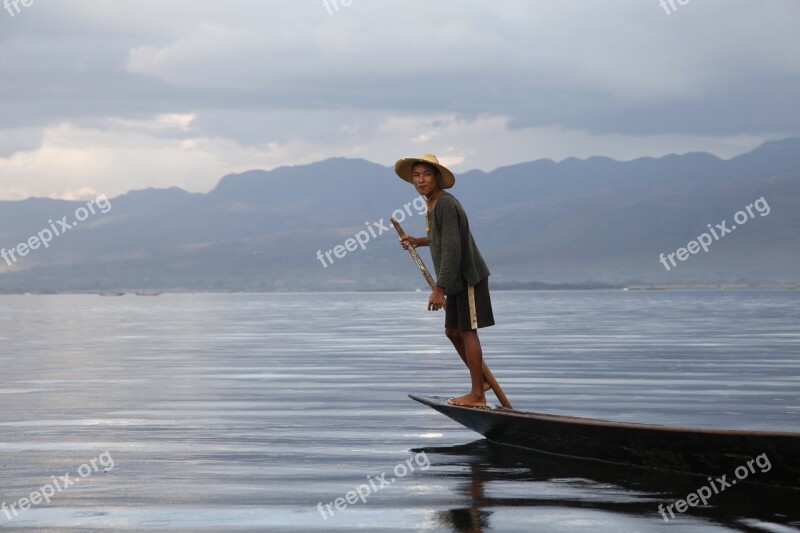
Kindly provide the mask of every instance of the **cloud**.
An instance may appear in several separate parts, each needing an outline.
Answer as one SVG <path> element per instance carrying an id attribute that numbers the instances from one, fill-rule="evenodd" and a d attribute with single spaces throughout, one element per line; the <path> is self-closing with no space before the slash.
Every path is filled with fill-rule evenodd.
<path id="1" fill-rule="evenodd" d="M 800 80 L 800 43 L 794 27 L 800 16 L 800 3 L 793 0 L 774 0 L 766 4 L 734 0 L 691 1 L 669 16 L 655 3 L 628 0 L 600 3 L 582 1 L 466 3 L 455 0 L 387 2 L 359 0 L 331 15 L 320 2 L 172 0 L 119 0 L 111 4 L 74 0 L 67 3 L 38 3 L 13 18 L 0 16 L 0 92 L 0 197 L 53 193 L 65 197 L 87 187 L 102 191 L 158 185 L 184 185 L 191 190 L 208 190 L 221 175 L 240 169 L 302 163 L 337 155 L 391 162 L 400 153 L 438 150 L 464 168 L 489 168 L 532 159 L 601 154 L 622 158 L 706 149 L 725 157 L 752 148 L 766 138 L 800 135 L 800 109 L 795 102 Z"/>
<path id="2" fill-rule="evenodd" d="M 332 157 L 364 158 L 389 167 L 399 157 L 434 152 L 458 173 L 476 168 L 486 170 L 520 162 L 521 152 L 531 159 L 548 157 L 558 160 L 572 156 L 606 155 L 621 159 L 664 155 L 667 150 L 681 152 L 705 150 L 725 156 L 733 156 L 763 142 L 767 138 L 747 135 L 716 137 L 660 135 L 656 136 L 599 135 L 583 130 L 569 130 L 556 126 L 532 128 L 508 128 L 509 117 L 485 115 L 466 120 L 454 114 L 410 115 L 402 117 L 389 113 L 362 121 L 353 110 L 325 114 L 329 130 L 339 130 L 334 137 L 312 138 L 291 135 L 280 141 L 248 145 L 225 137 L 205 135 L 193 129 L 195 115 L 173 114 L 162 115 L 151 122 L 113 119 L 113 128 L 83 128 L 65 123 L 46 129 L 41 147 L 0 160 L 0 171 L 5 183 L 24 183 L 25 187 L 0 185 L 0 198 L 22 199 L 32 195 L 68 199 L 95 197 L 99 191 L 112 197 L 135 188 L 177 186 L 193 192 L 208 192 L 224 174 L 257 168 L 269 169 L 288 164 L 306 164 Z M 271 123 L 281 123 L 281 116 L 267 113 L 258 118 Z M 315 111 L 305 111 L 306 119 L 312 121 L 319 117 Z"/>
<path id="3" fill-rule="evenodd" d="M 12 157 L 0 159 L 0 175 L 4 176 L 0 189 L 0 196 L 9 199 L 21 199 L 30 196 L 44 196 L 67 199 L 93 197 L 97 191 L 113 196 L 135 188 L 176 185 L 191 190 L 209 190 L 217 180 L 232 169 L 244 169 L 235 161 L 243 156 L 243 150 L 234 142 L 217 138 L 186 138 L 166 139 L 151 135 L 139 123 L 127 129 L 118 126 L 111 130 L 83 128 L 65 123 L 46 128 L 42 145 L 35 150 L 15 153 Z M 162 125 L 156 121 L 151 125 L 156 129 Z"/>

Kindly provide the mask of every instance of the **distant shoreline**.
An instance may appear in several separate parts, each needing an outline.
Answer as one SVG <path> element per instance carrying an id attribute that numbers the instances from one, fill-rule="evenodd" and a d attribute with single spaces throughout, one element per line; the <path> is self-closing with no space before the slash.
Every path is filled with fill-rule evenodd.
<path id="1" fill-rule="evenodd" d="M 756 285 L 734 284 L 686 284 L 664 285 L 617 285 L 591 284 L 497 283 L 492 287 L 493 291 L 511 292 L 516 291 L 684 291 L 688 290 L 707 291 L 760 290 L 800 290 L 800 284 L 774 284 Z M 234 290 L 144 289 L 93 290 L 79 291 L 0 291 L 0 296 L 38 295 L 95 295 L 107 297 L 137 296 L 142 297 L 156 297 L 161 295 L 200 294 L 246 294 L 325 293 L 345 293 L 426 292 L 427 288 L 408 289 L 404 288 L 389 288 L 385 289 L 361 289 L 351 290 L 341 289 L 335 290 L 327 289 L 305 290 Z"/>

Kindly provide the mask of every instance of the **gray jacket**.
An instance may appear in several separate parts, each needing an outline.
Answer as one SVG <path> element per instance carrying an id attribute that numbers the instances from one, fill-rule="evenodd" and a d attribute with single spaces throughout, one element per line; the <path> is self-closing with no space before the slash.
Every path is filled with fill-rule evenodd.
<path id="1" fill-rule="evenodd" d="M 436 285 L 442 287 L 446 295 L 452 295 L 464 290 L 465 284 L 474 285 L 489 276 L 490 272 L 477 247 L 469 228 L 467 216 L 462 206 L 452 194 L 443 191 L 437 200 L 428 222 L 430 230 L 428 234 L 430 250 L 437 278 Z"/>

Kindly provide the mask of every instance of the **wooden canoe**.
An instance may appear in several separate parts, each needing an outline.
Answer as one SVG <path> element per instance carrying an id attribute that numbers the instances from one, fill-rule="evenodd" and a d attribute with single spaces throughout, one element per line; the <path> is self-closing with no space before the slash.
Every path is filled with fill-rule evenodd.
<path id="1" fill-rule="evenodd" d="M 447 403 L 446 398 L 408 395 L 412 399 L 429 406 L 493 442 L 556 454 L 615 463 L 672 470 L 716 477 L 726 475 L 726 481 L 733 484 L 739 479 L 751 482 L 772 484 L 800 488 L 800 433 L 690 428 L 650 425 L 546 414 L 501 408 L 483 409 L 454 406 Z"/>

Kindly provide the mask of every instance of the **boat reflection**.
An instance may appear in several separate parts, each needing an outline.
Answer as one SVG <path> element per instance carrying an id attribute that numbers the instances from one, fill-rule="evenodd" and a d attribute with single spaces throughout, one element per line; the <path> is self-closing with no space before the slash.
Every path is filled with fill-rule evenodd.
<path id="1" fill-rule="evenodd" d="M 554 508 L 593 510 L 652 520 L 654 525 L 664 522 L 657 505 L 669 505 L 708 484 L 707 476 L 696 475 L 606 463 L 537 452 L 493 443 L 482 438 L 467 444 L 442 447 L 416 448 L 413 453 L 425 452 L 434 470 L 445 472 L 448 478 L 463 477 L 458 492 L 464 499 L 464 504 L 436 514 L 439 525 L 455 532 L 476 533 L 492 530 L 500 525 L 490 523 L 494 510 L 511 507 L 529 508 L 533 514 L 538 507 L 543 513 Z M 741 483 L 713 496 L 705 507 L 691 507 L 683 514 L 675 512 L 676 519 L 697 519 L 736 529 L 750 529 L 757 522 L 800 527 L 800 488 L 796 489 L 755 483 Z"/>

